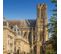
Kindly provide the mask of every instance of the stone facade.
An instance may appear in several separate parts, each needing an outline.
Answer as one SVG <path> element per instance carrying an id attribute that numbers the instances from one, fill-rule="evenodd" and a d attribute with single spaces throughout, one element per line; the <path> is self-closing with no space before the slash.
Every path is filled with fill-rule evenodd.
<path id="1" fill-rule="evenodd" d="M 13 54 L 43 54 L 41 52 L 43 47 L 43 51 L 45 51 L 44 48 L 45 43 L 44 45 L 45 41 L 49 40 L 48 39 L 48 33 L 47 28 L 48 30 L 47 23 L 48 23 L 47 18 L 46 7 L 47 9 L 46 4 L 38 4 L 37 9 L 37 19 L 35 20 L 13 20 L 9 21 L 11 20 L 5 20 L 4 18 L 3 25 L 3 53 L 6 54 L 10 54 L 8 53 Z M 43 46 L 42 48 L 40 47 Z"/>
<path id="2" fill-rule="evenodd" d="M 36 25 L 37 37 L 38 37 L 37 40 L 37 46 L 36 44 L 37 48 L 36 52 L 37 50 L 37 53 L 35 54 L 40 54 L 40 49 L 42 45 L 43 43 L 44 45 L 44 42 L 48 40 L 48 36 L 47 25 L 47 19 L 46 12 L 46 8 L 47 8 L 45 4 L 40 5 L 42 4 L 38 4 L 37 11 L 38 9 L 37 14 L 38 12 L 37 17 L 36 23 L 37 21 Z M 43 49 L 43 51 L 44 51 L 44 50 Z"/>
<path id="3" fill-rule="evenodd" d="M 5 21 L 4 23 L 5 23 L 3 27 L 3 53 L 5 54 L 9 54 L 11 51 L 11 54 L 13 54 L 14 50 L 14 38 L 15 34 L 8 26 L 8 22 Z M 6 25 L 6 26 L 5 27 L 5 25 Z"/>
<path id="4" fill-rule="evenodd" d="M 4 21 L 3 24 L 4 25 L 3 28 L 3 54 L 22 54 L 26 53 L 24 54 L 30 53 L 30 45 L 28 40 L 27 39 L 27 38 L 22 37 L 23 35 L 21 37 L 21 32 L 17 26 L 18 25 L 16 25 L 12 27 L 9 25 L 8 21 Z M 6 24 L 5 25 L 5 23 L 6 23 Z"/>

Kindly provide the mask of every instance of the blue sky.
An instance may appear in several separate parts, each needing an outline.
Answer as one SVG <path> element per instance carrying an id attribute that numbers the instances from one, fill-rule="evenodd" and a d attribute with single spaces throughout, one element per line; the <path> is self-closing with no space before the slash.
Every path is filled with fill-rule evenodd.
<path id="1" fill-rule="evenodd" d="M 55 9 L 54 4 L 51 3 L 51 0 L 3 0 L 3 16 L 10 20 L 14 20 L 15 18 L 15 20 L 26 19 L 36 19 L 37 15 L 37 7 L 36 7 L 38 3 L 46 3 L 47 5 L 47 14 L 49 19 L 50 17 L 52 12 L 51 11 L 54 7 Z"/>

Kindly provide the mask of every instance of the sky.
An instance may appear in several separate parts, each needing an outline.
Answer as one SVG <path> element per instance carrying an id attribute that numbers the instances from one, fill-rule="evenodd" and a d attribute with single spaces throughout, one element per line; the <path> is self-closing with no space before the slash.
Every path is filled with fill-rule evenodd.
<path id="1" fill-rule="evenodd" d="M 51 3 L 51 0 L 3 0 L 3 16 L 7 19 L 11 20 L 15 20 L 28 19 L 36 19 L 37 17 L 37 5 L 38 3 L 43 4 L 41 3 L 46 3 L 47 7 L 47 12 L 48 20 L 51 16 L 52 12 L 51 10 L 56 7 L 53 6 L 55 5 Z"/>

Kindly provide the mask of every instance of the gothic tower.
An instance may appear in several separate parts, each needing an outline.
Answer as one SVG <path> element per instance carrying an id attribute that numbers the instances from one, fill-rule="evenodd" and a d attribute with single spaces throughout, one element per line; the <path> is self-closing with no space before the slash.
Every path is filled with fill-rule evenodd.
<path id="1" fill-rule="evenodd" d="M 42 47 L 44 43 L 46 43 L 44 42 L 48 40 L 48 36 L 47 25 L 47 21 L 48 23 L 47 18 L 46 7 L 47 9 L 46 4 L 38 4 L 37 9 L 37 15 L 36 26 L 37 36 L 36 34 L 37 38 L 37 42 L 36 49 L 36 54 L 40 54 L 42 52 L 41 49 L 41 45 Z M 45 51 L 45 49 L 42 50 Z"/>

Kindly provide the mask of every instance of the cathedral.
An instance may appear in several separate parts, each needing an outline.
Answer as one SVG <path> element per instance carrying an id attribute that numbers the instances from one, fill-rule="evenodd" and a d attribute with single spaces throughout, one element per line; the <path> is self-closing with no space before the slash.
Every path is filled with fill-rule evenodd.
<path id="1" fill-rule="evenodd" d="M 47 15 L 47 10 L 46 12 L 47 7 L 46 4 L 42 3 L 44 4 L 38 4 L 37 7 L 37 16 L 35 20 L 5 20 L 7 19 L 3 18 L 3 54 L 41 54 L 46 51 L 45 48 L 45 43 L 48 39 L 48 27 L 47 26 L 48 22 Z"/>

